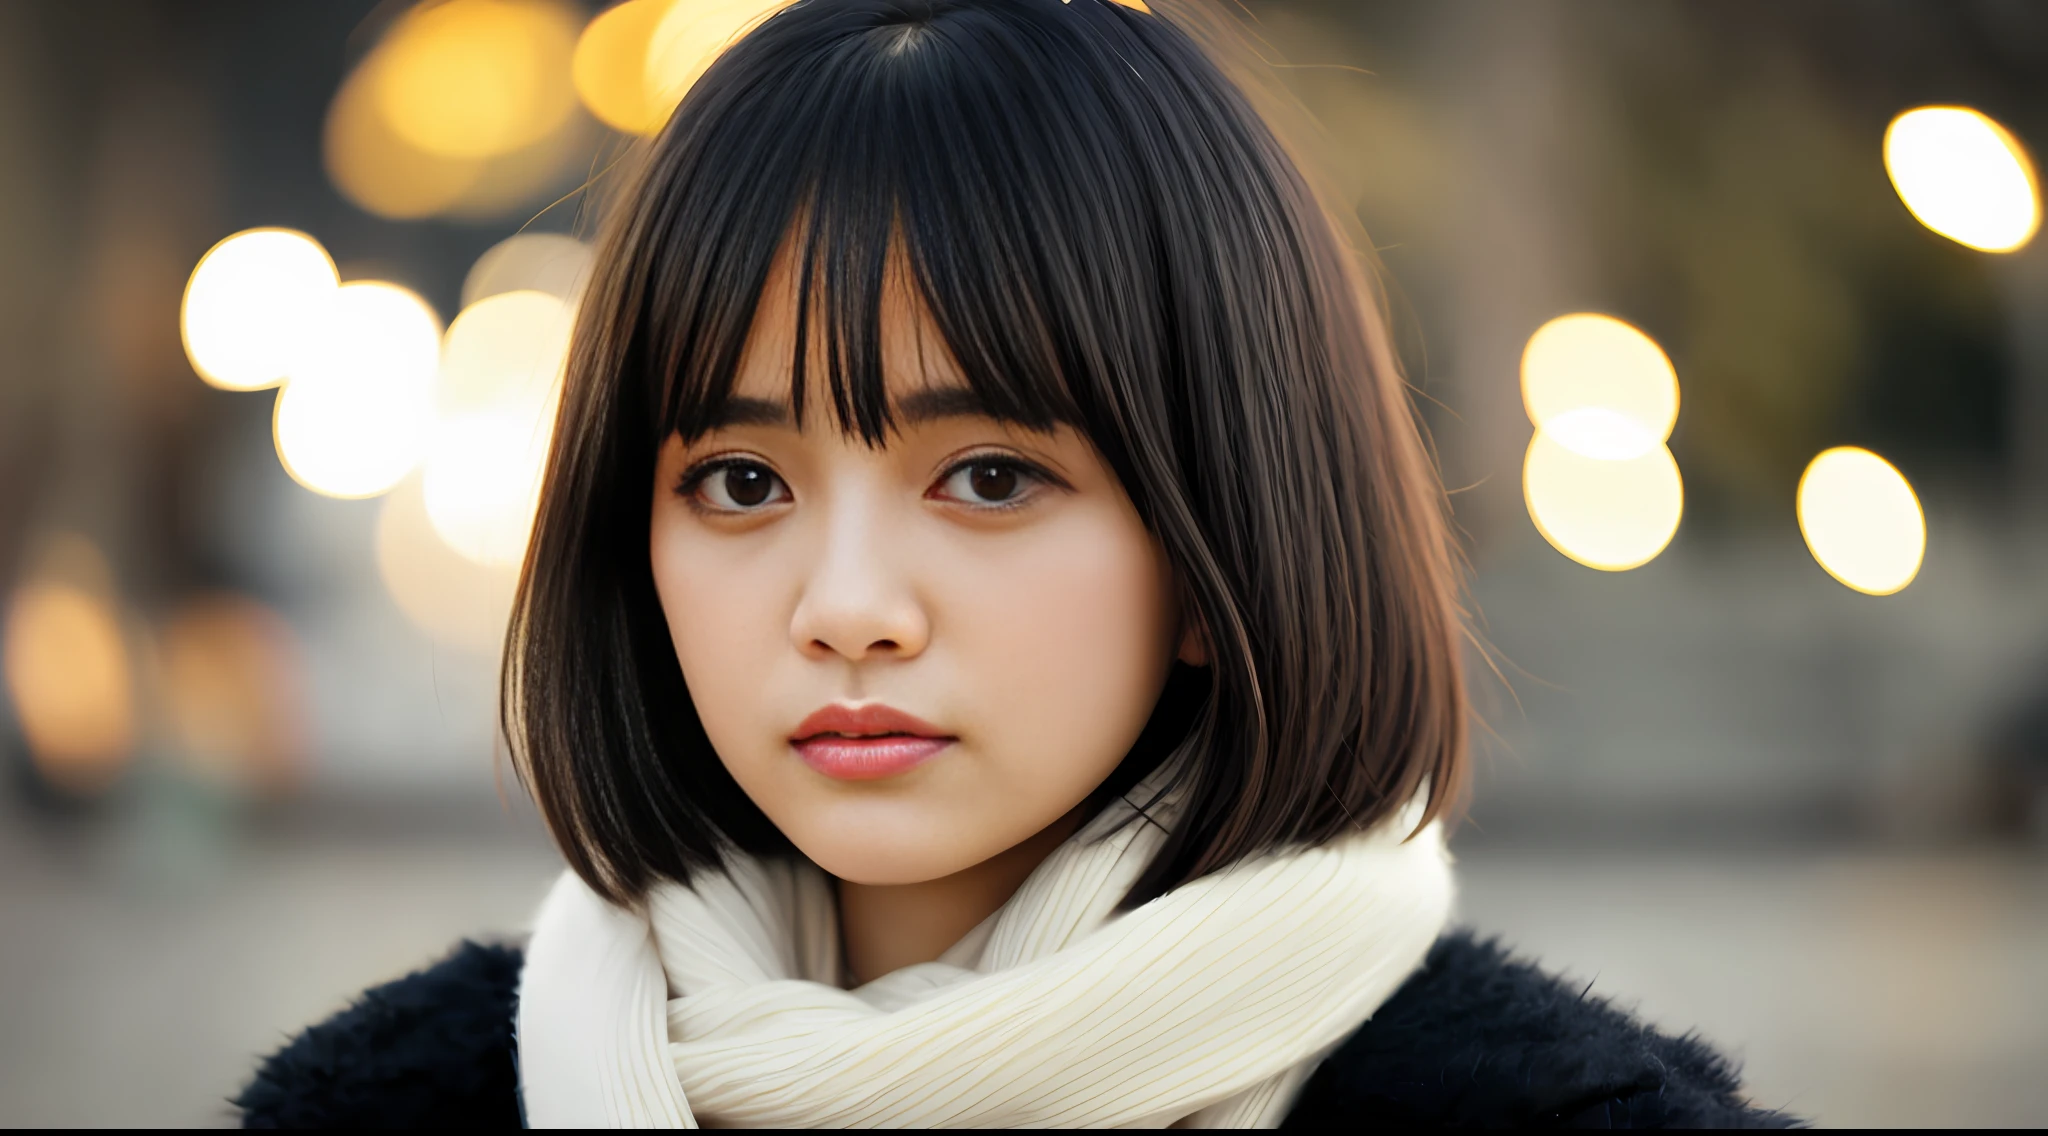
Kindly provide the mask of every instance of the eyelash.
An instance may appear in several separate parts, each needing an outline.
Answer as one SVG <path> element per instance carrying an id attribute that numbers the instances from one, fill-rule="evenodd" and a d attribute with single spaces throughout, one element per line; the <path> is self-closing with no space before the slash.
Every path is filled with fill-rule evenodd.
<path id="1" fill-rule="evenodd" d="M 959 502 L 975 510 L 985 512 L 1004 512 L 1023 507 L 1036 499 L 1038 489 L 1044 487 L 1064 487 L 1064 483 L 1036 464 L 1003 453 L 987 452 L 965 456 L 946 467 L 937 480 L 937 485 L 943 485 L 961 472 L 978 467 L 988 467 L 1010 470 L 1032 484 L 1022 487 L 1016 495 L 1004 501 L 980 503 L 965 501 Z"/>
<path id="2" fill-rule="evenodd" d="M 979 467 L 992 467 L 1013 471 L 1036 485 L 1023 488 L 1018 494 L 1004 501 L 979 503 L 953 499 L 981 513 L 1005 512 L 1028 505 L 1038 495 L 1032 490 L 1039 486 L 1066 488 L 1065 483 L 1038 465 L 1007 454 L 990 452 L 967 455 L 947 466 L 936 479 L 935 486 L 941 486 L 963 471 Z M 736 510 L 706 504 L 697 492 L 709 478 L 722 470 L 746 467 L 762 468 L 781 480 L 766 463 L 740 456 L 718 456 L 709 458 L 686 470 L 679 480 L 676 490 L 692 508 L 704 514 L 724 516 L 747 515 L 760 511 L 764 507 Z"/>

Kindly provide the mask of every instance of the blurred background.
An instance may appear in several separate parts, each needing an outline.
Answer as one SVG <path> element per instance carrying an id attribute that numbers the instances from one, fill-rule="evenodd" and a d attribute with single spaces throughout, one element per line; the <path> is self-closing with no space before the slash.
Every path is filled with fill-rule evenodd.
<path id="1" fill-rule="evenodd" d="M 1249 0 L 1245 14 L 1320 129 L 1336 186 L 1379 248 L 1402 353 L 1430 423 L 1472 563 L 1483 735 L 1473 816 L 1459 832 L 1463 918 L 1674 1030 L 1697 1028 L 1744 1061 L 1756 1100 L 1834 1125 L 2018 1125 L 2048 1123 L 2048 265 L 2029 150 L 2048 142 L 2048 7 L 2035 3 Z M 427 961 L 462 936 L 518 935 L 559 863 L 494 744 L 495 659 L 596 208 L 582 191 L 660 122 L 705 61 L 766 0 L 330 0 L 316 5 L 233 0 L 0 0 L 0 990 L 0 1124 L 222 1124 L 255 1059 L 362 988 Z"/>

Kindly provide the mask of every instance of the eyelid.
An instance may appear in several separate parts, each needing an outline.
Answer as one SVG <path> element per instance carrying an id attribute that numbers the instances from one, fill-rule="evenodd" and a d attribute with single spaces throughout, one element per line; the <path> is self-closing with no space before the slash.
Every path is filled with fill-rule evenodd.
<path id="1" fill-rule="evenodd" d="M 1047 464 L 1009 449 L 986 444 L 971 446 L 948 457 L 940 463 L 940 478 L 956 473 L 962 466 L 978 463 L 989 463 L 1010 466 L 1026 472 L 1047 483 L 1062 488 L 1071 488 L 1066 480 L 1052 470 Z"/>
<path id="2" fill-rule="evenodd" d="M 726 451 L 705 456 L 688 463 L 677 477 L 676 486 L 679 492 L 691 487 L 716 470 L 743 461 L 752 461 L 772 469 L 768 464 L 741 451 Z"/>

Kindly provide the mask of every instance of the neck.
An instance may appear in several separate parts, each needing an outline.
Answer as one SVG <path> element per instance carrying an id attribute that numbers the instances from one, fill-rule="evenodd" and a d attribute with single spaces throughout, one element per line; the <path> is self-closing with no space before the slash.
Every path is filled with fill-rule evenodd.
<path id="1" fill-rule="evenodd" d="M 919 883 L 879 885 L 837 880 L 839 917 L 849 988 L 917 963 L 933 961 L 1011 898 L 1033 870 L 1078 827 L 1081 818 L 1077 809 L 1024 841 L 987 860 L 951 875 Z"/>

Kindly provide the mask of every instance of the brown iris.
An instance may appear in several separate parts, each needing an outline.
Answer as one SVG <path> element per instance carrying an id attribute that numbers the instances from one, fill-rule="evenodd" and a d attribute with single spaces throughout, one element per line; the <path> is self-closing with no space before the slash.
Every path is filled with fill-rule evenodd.
<path id="1" fill-rule="evenodd" d="M 986 501 L 1004 501 L 1015 495 L 1018 485 L 1018 475 L 1016 470 L 1008 466 L 993 464 L 978 464 L 970 469 L 970 483 L 976 496 Z"/>
<path id="2" fill-rule="evenodd" d="M 772 494 L 775 476 L 769 471 L 759 466 L 738 465 L 727 468 L 724 472 L 726 493 L 735 504 L 742 507 L 753 507 L 766 502 Z"/>

